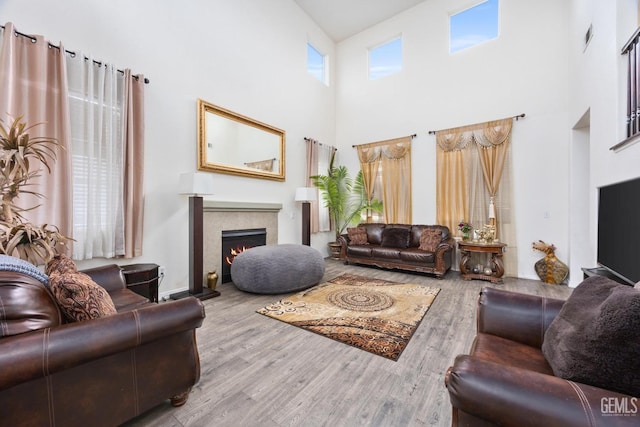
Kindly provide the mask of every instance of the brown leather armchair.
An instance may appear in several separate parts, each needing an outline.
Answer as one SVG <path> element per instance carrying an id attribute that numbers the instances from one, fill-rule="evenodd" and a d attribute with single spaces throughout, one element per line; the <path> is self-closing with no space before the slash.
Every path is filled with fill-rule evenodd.
<path id="1" fill-rule="evenodd" d="M 84 271 L 109 292 L 118 314 L 93 320 L 71 323 L 65 323 L 52 295 L 38 280 L 20 272 L 0 271 L 0 425 L 65 426 L 111 426 L 118 425 L 169 399 L 174 406 L 185 404 L 191 387 L 200 379 L 199 359 L 194 330 L 201 325 L 205 315 L 203 305 L 195 297 L 157 305 L 126 289 L 124 278 L 117 264 Z"/>
<path id="2" fill-rule="evenodd" d="M 565 380 L 556 376 L 542 354 L 541 348 L 545 332 L 565 301 L 489 288 L 484 288 L 479 299 L 477 317 L 477 334 L 469 354 L 457 356 L 452 367 L 448 369 L 445 379 L 453 410 L 452 426 L 557 426 L 561 427 L 608 426 L 637 426 L 640 421 L 640 399 L 589 385 Z M 613 413 L 612 405 L 622 409 L 622 405 L 626 405 L 627 414 Z"/>

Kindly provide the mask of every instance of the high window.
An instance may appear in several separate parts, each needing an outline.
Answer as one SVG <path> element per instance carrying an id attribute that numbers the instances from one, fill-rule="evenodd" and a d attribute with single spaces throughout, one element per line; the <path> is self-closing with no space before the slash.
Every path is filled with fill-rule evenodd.
<path id="1" fill-rule="evenodd" d="M 450 15 L 450 53 L 454 53 L 488 41 L 498 37 L 498 0 L 486 0 L 474 6 L 454 14 Z"/>
<path id="2" fill-rule="evenodd" d="M 402 68 L 402 37 L 398 37 L 385 43 L 369 49 L 369 79 L 373 80 L 393 74 L 398 73 Z"/>
<path id="3" fill-rule="evenodd" d="M 324 55 L 310 44 L 307 42 L 307 71 L 313 76 L 317 79 L 325 84 L 328 84 L 326 69 L 326 55 Z"/>

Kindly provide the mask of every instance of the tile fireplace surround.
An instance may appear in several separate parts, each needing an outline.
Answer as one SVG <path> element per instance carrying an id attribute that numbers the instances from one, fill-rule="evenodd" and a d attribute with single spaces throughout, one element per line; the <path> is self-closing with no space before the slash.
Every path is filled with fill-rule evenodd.
<path id="1" fill-rule="evenodd" d="M 282 209 L 282 205 L 278 203 L 227 202 L 205 200 L 203 208 L 204 214 L 203 222 L 204 236 L 204 274 L 215 269 L 219 276 L 222 271 L 221 259 L 222 247 L 222 231 L 244 229 L 267 228 L 266 245 L 278 244 L 278 213 Z"/>

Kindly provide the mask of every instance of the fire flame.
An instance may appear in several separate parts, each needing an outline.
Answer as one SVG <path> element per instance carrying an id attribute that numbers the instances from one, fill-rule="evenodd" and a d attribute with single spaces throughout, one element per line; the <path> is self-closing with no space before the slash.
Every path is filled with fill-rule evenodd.
<path id="1" fill-rule="evenodd" d="M 230 249 L 230 255 L 225 257 L 225 259 L 228 265 L 231 265 L 236 256 L 248 249 L 251 247 L 241 246 L 243 247 L 239 247 Z"/>

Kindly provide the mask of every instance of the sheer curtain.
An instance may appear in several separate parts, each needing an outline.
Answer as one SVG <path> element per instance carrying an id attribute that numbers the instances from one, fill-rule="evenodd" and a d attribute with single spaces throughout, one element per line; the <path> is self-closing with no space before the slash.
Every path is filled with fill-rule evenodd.
<path id="1" fill-rule="evenodd" d="M 367 195 L 380 198 L 383 203 L 385 222 L 412 224 L 412 204 L 411 157 L 411 136 L 356 146 L 363 174 Z"/>
<path id="2" fill-rule="evenodd" d="M 73 163 L 74 248 L 73 258 L 79 260 L 101 257 L 110 258 L 124 254 L 123 175 L 123 166 L 124 162 L 122 108 L 124 97 L 124 76 L 110 64 L 95 64 L 92 58 L 85 60 L 85 55 L 79 53 L 73 56 L 66 55 L 69 90 L 69 102 L 73 119 L 71 123 Z"/>
<path id="3" fill-rule="evenodd" d="M 489 222 L 490 199 L 494 199 L 498 239 L 508 245 L 508 251 L 504 258 L 505 274 L 517 277 L 517 250 L 512 198 L 512 178 L 511 143 L 512 118 L 484 123 L 436 132 L 437 144 L 437 222 L 450 228 L 454 233 L 458 233 L 457 223 L 462 219 L 471 222 L 476 229 Z"/>
<path id="4" fill-rule="evenodd" d="M 312 139 L 306 139 L 307 147 L 307 176 L 305 184 L 308 187 L 313 187 L 312 180 L 308 177 L 320 174 L 325 176 L 328 172 L 332 156 L 337 151 L 335 147 L 320 143 Z M 329 212 L 328 208 L 324 207 L 321 201 L 323 197 L 318 197 L 317 200 L 311 202 L 311 232 L 313 233 L 330 231 L 331 227 Z"/>
<path id="5" fill-rule="evenodd" d="M 67 97 L 66 69 L 63 46 L 53 47 L 41 36 L 25 37 L 16 35 L 13 24 L 8 22 L 3 32 L 0 53 L 0 118 L 5 122 L 22 115 L 25 122 L 29 125 L 43 123 L 30 131 L 30 137 L 45 137 L 57 139 L 61 147 L 56 150 L 56 159 L 53 163 L 49 175 L 45 167 L 40 177 L 31 181 L 33 191 L 44 194 L 45 198 L 41 200 L 24 193 L 17 202 L 24 208 L 39 207 L 23 214 L 25 219 L 35 224 L 51 224 L 57 226 L 62 234 L 72 236 L 71 158 L 69 112 Z"/>

